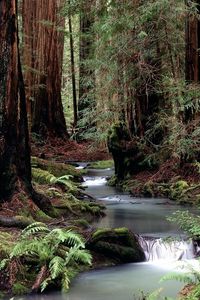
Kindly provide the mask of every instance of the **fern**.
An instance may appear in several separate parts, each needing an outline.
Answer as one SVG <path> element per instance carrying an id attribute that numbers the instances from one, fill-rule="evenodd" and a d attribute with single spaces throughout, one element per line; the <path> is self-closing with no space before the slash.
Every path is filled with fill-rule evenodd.
<path id="1" fill-rule="evenodd" d="M 92 258 L 90 254 L 87 250 L 81 250 L 76 247 L 73 247 L 72 249 L 71 247 L 66 258 L 66 262 L 68 263 L 72 260 L 80 263 L 85 264 L 91 265 L 91 260 Z"/>
<path id="2" fill-rule="evenodd" d="M 67 268 L 63 274 L 61 283 L 62 285 L 62 289 L 64 292 L 68 291 L 70 282 L 70 275 L 71 275 L 69 271 L 68 272 Z"/>
<path id="3" fill-rule="evenodd" d="M 26 238 L 39 232 L 39 233 L 44 232 L 49 232 L 49 229 L 48 228 L 44 223 L 40 222 L 35 222 L 33 223 L 28 226 L 22 231 L 21 236 L 22 238 Z"/>
<path id="4" fill-rule="evenodd" d="M 62 229 L 54 229 L 49 233 L 49 237 L 54 236 L 57 241 L 61 242 L 69 246 L 78 246 L 82 248 L 86 247 L 85 246 L 83 238 L 78 234 L 73 232 L 74 231 L 68 230 L 66 231 Z"/>
<path id="5" fill-rule="evenodd" d="M 172 216 L 168 217 L 168 220 L 177 224 L 182 229 L 192 237 L 195 237 L 200 236 L 200 217 L 198 216 L 192 215 L 194 214 L 187 212 L 189 211 L 177 211 L 173 213 Z"/>
<path id="6" fill-rule="evenodd" d="M 56 278 L 62 273 L 65 266 L 65 260 L 59 256 L 54 256 L 54 258 L 50 261 L 49 265 L 50 275 L 51 273 L 51 278 L 54 279 Z"/>
<path id="7" fill-rule="evenodd" d="M 9 261 L 9 259 L 3 259 L 0 263 L 0 270 L 3 270 L 7 265 Z"/>
<path id="8" fill-rule="evenodd" d="M 168 280 L 176 280 L 184 283 L 191 284 L 193 283 L 193 280 L 190 273 L 184 274 L 179 274 L 172 273 L 168 274 L 162 277 L 160 281 L 161 283 Z"/>
<path id="9" fill-rule="evenodd" d="M 40 222 L 37 222 L 30 225 L 23 230 L 19 240 L 11 252 L 9 259 L 3 260 L 0 264 L 0 270 L 4 269 L 12 262 L 18 261 L 22 263 L 22 259 L 25 257 L 33 258 L 37 265 L 37 269 L 40 270 L 43 266 L 47 267 L 46 275 L 48 275 L 41 283 L 36 279 L 37 284 L 40 285 L 42 292 L 51 283 L 58 279 L 58 280 L 62 285 L 62 289 L 66 291 L 69 287 L 70 280 L 75 274 L 74 270 L 77 266 L 78 263 L 87 265 L 91 265 L 91 256 L 89 252 L 84 249 L 85 247 L 84 239 L 78 234 L 70 230 L 66 230 L 58 228 L 51 230 L 44 224 Z"/>
<path id="10" fill-rule="evenodd" d="M 73 192 L 77 192 L 78 191 L 78 187 L 74 184 L 76 183 L 71 183 L 73 182 L 69 179 L 74 176 L 69 175 L 65 175 L 57 178 L 56 177 L 54 178 L 52 177 L 50 181 L 50 183 L 59 184 L 61 184 L 67 187 L 69 191 Z"/>

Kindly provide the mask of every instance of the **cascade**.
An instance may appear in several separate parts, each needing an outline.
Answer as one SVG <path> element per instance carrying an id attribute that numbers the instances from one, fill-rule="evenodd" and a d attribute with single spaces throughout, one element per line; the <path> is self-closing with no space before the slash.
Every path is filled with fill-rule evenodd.
<path id="1" fill-rule="evenodd" d="M 192 240 L 186 240 L 188 241 L 180 240 L 181 241 L 170 240 L 159 238 L 155 239 L 148 237 L 146 237 L 138 236 L 138 241 L 140 244 L 145 254 L 146 258 L 147 261 L 168 260 L 180 260 L 191 259 L 195 257 L 195 255 L 196 251 L 195 246 Z"/>

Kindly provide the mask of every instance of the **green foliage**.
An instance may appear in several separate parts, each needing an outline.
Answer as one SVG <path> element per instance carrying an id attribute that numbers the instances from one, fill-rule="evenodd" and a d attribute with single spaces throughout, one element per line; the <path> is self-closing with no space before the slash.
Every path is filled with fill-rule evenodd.
<path id="1" fill-rule="evenodd" d="M 191 236 L 189 237 L 199 237 L 200 235 L 200 216 L 197 215 L 197 216 L 187 211 L 177 211 L 173 213 L 172 216 L 168 217 L 168 220 L 175 223 L 188 234 Z"/>
<path id="2" fill-rule="evenodd" d="M 197 285 L 192 287 L 194 288 L 184 297 L 184 300 L 199 300 L 200 296 L 200 284 Z"/>
<path id="3" fill-rule="evenodd" d="M 75 193 L 79 191 L 78 184 L 77 184 L 70 179 L 74 177 L 71 175 L 66 175 L 59 177 L 55 177 L 54 175 L 47 171 L 39 168 L 32 168 L 32 173 L 33 181 L 37 182 L 41 184 L 48 184 L 52 185 L 57 184 L 65 187 L 70 193 Z"/>
<path id="4" fill-rule="evenodd" d="M 41 291 L 42 291 L 49 285 L 53 283 L 59 286 L 61 281 L 61 288 L 66 291 L 69 287 L 70 280 L 74 275 L 78 269 L 79 265 L 91 265 L 91 256 L 88 251 L 84 249 L 85 245 L 83 238 L 78 234 L 70 230 L 68 230 L 57 228 L 51 230 L 44 224 L 40 222 L 37 222 L 30 225 L 23 230 L 17 243 L 12 250 L 8 259 L 2 260 L 0 266 L 1 271 L 14 261 L 23 262 L 25 258 L 27 262 L 34 260 L 39 271 L 44 266 L 46 266 L 47 270 L 45 277 L 40 283 Z"/>
<path id="5" fill-rule="evenodd" d="M 185 263 L 180 266 L 183 270 L 184 268 L 184 273 L 178 274 L 174 274 L 174 273 L 164 276 L 161 280 L 161 282 L 166 280 L 170 280 L 174 279 L 183 282 L 188 285 L 193 287 L 183 299 L 188 300 L 198 300 L 200 295 L 200 273 L 199 268 L 200 264 L 200 260 L 197 261 L 198 265 L 193 265 L 188 262 Z M 200 234 L 200 217 L 197 215 L 192 214 L 187 211 L 177 211 L 172 214 L 172 216 L 168 217 L 168 220 L 175 223 L 188 234 L 192 238 L 199 238 Z"/>

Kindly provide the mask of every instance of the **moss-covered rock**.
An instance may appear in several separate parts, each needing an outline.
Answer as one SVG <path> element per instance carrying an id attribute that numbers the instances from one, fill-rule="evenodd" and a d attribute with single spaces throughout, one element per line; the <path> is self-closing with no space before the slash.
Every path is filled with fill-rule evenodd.
<path id="1" fill-rule="evenodd" d="M 145 256 L 142 249 L 139 244 L 136 236 L 132 233 L 126 228 L 117 228 L 115 229 L 105 228 L 103 229 L 99 229 L 94 232 L 91 237 L 87 244 L 87 248 L 88 248 L 98 253 L 102 253 L 105 257 L 109 257 L 113 259 L 118 263 L 131 262 L 139 262 L 145 260 Z"/>

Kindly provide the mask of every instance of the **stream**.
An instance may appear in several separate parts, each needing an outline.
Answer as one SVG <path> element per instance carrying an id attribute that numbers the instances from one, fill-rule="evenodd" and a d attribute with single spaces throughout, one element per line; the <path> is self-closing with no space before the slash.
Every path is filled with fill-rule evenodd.
<path id="1" fill-rule="evenodd" d="M 106 177 L 112 175 L 113 170 L 107 169 L 105 170 L 89 170 L 84 179 L 83 185 L 87 186 L 86 192 L 103 202 L 107 206 L 106 216 L 93 225 L 97 227 L 126 227 L 130 229 L 135 233 L 139 235 L 139 241 L 146 254 L 147 262 L 139 263 L 132 263 L 85 272 L 77 276 L 72 282 L 69 293 L 65 294 L 36 295 L 27 297 L 22 299 L 47 300 L 114 300 L 142 300 L 141 292 L 148 293 L 162 288 L 161 295 L 176 298 L 177 294 L 185 284 L 177 281 L 171 280 L 160 283 L 160 280 L 163 276 L 172 272 L 185 272 L 180 267 L 184 261 L 195 263 L 194 254 L 198 249 L 194 249 L 193 243 L 189 241 L 184 241 L 185 236 L 175 225 L 167 221 L 166 217 L 176 210 L 183 210 L 184 208 L 167 199 L 149 198 L 135 198 L 115 188 L 106 185 Z M 162 238 L 173 237 L 179 238 L 179 241 L 168 243 Z"/>

